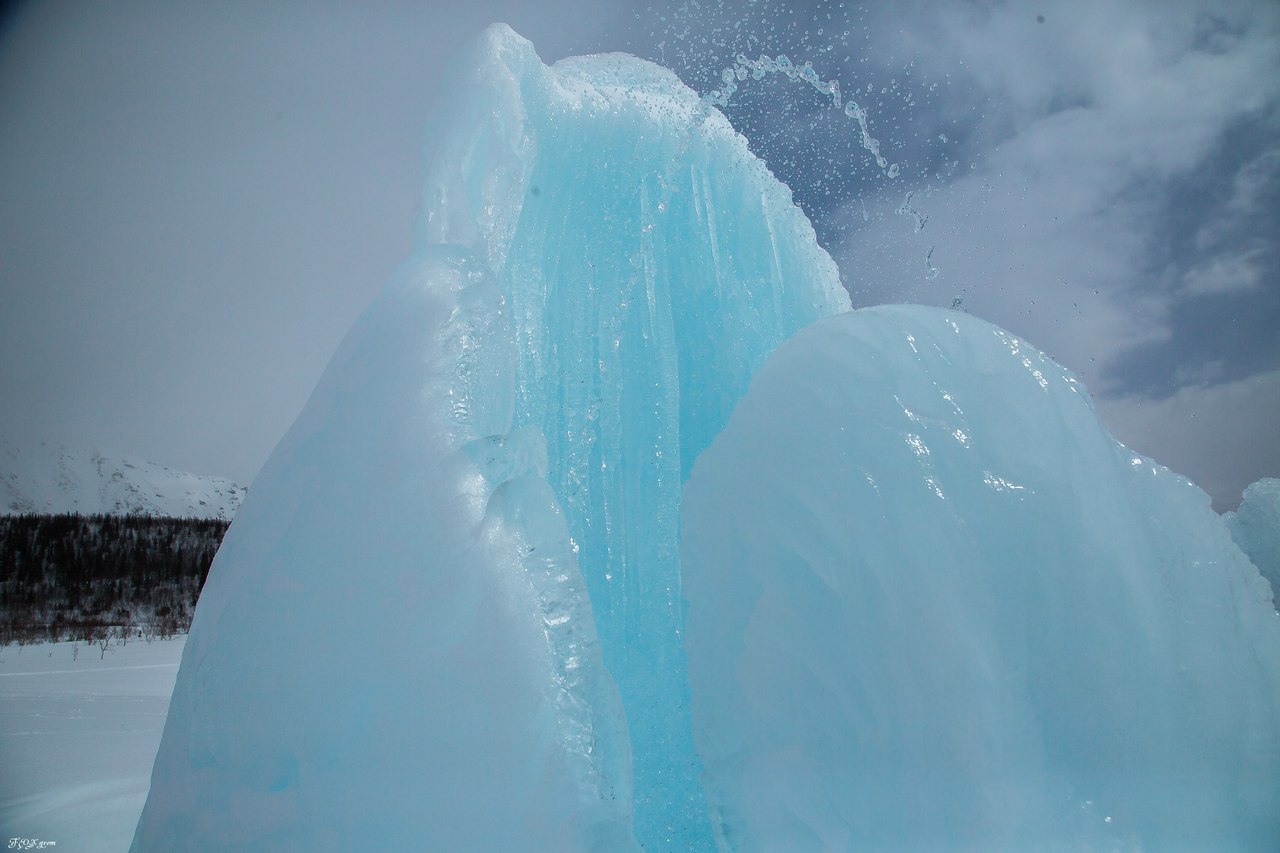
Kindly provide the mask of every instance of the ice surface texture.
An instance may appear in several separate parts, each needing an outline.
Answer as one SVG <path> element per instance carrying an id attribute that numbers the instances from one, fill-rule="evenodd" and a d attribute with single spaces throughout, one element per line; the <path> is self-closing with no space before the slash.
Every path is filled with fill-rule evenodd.
<path id="1" fill-rule="evenodd" d="M 1013 336 L 961 314 L 897 308 L 826 318 L 849 308 L 836 271 L 800 210 L 724 119 L 665 70 L 624 55 L 577 58 L 544 67 L 527 41 L 498 25 L 464 53 L 429 137 L 424 203 L 415 253 L 352 330 L 238 513 L 210 573 L 185 652 L 134 849 L 691 850 L 912 849 L 1250 845 L 1277 833 L 1279 641 L 1269 590 L 1195 487 L 1119 447 L 1098 425 L 1083 389 L 1059 367 Z"/>
<path id="2" fill-rule="evenodd" d="M 1272 849 L 1280 835 L 1280 629 L 1267 585 L 1237 548 L 1198 487 L 1120 446 L 1100 427 L 1084 388 L 1066 371 L 1018 338 L 965 314 L 917 307 L 884 307 L 822 320 L 782 346 L 762 369 L 723 432 L 699 459 L 686 487 L 682 517 L 689 670 L 696 735 L 718 834 L 734 850 Z"/>
<path id="3" fill-rule="evenodd" d="M 1264 478 L 1253 483 L 1245 489 L 1242 503 L 1235 512 L 1226 513 L 1224 517 L 1235 541 L 1269 582 L 1275 595 L 1280 596 L 1280 479 Z"/>
<path id="4" fill-rule="evenodd" d="M 135 844 L 137 851 L 253 846 L 286 849 L 624 849 L 633 843 L 631 756 L 634 752 L 634 837 L 653 850 L 708 848 L 713 842 L 691 734 L 680 627 L 679 505 L 682 482 L 772 349 L 810 321 L 848 308 L 834 263 L 816 244 L 810 223 L 728 123 L 668 71 L 623 55 L 576 58 L 546 68 L 527 41 L 497 25 L 462 55 L 447 86 L 453 96 L 432 125 L 418 250 L 348 336 L 300 417 L 272 455 L 227 536 L 199 604 Z"/>
<path id="5" fill-rule="evenodd" d="M 711 840 L 688 719 L 683 655 L 677 635 L 682 616 L 678 544 L 679 494 L 694 459 L 719 431 L 759 365 L 778 344 L 805 324 L 849 307 L 835 268 L 785 186 L 775 180 L 723 117 L 666 70 L 626 55 L 571 58 L 546 69 L 528 43 L 504 28 L 491 30 L 450 88 L 465 94 L 440 116 L 430 144 L 422 242 L 463 244 L 491 270 L 508 304 L 515 340 L 514 423 L 547 437 L 548 482 L 563 509 L 587 583 L 607 666 L 622 694 L 635 760 L 636 834 L 651 849 L 707 847 Z M 487 371 L 468 371 L 481 386 L 493 384 Z M 462 405 L 454 410 L 460 425 L 471 415 Z"/>
<path id="6" fill-rule="evenodd" d="M 348 335 L 294 426 L 272 455 L 223 542 L 197 608 L 134 848 L 140 850 L 221 849 L 486 849 L 626 847 L 630 836 L 627 741 L 619 704 L 601 662 L 589 605 L 561 514 L 540 476 L 542 455 L 535 436 L 501 429 L 511 416 L 496 379 L 512 360 L 501 297 L 482 266 L 461 249 L 435 248 L 409 261 Z M 485 395 L 461 388 L 463 365 L 482 365 L 496 375 Z M 470 430 L 450 420 L 448 401 L 464 397 L 476 414 Z"/>

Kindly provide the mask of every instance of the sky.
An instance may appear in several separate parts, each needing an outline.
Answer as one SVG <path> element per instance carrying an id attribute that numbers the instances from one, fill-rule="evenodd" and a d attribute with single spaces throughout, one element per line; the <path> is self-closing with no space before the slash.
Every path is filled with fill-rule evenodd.
<path id="1" fill-rule="evenodd" d="M 421 182 L 424 130 L 450 59 L 484 24 L 503 20 L 533 42 L 545 62 L 576 53 L 624 50 L 664 63 L 700 92 L 711 91 L 738 52 L 805 60 L 863 106 L 889 166 L 881 169 L 863 148 L 856 124 L 810 88 L 774 77 L 746 81 L 724 110 L 812 217 L 820 241 L 836 260 L 856 306 L 906 301 L 957 307 L 1004 326 L 1053 356 L 1085 379 L 1102 419 L 1121 441 L 1196 481 L 1225 509 L 1253 479 L 1280 475 L 1280 56 L 1280 4 L 1273 2 L 927 2 L 821 3 L 564 0 L 553 2 L 190 2 L 186 0 L 32 0 L 0 11 L 0 435 L 21 446 L 44 440 L 112 451 L 248 484 L 298 413 L 347 328 L 409 253 Z"/>

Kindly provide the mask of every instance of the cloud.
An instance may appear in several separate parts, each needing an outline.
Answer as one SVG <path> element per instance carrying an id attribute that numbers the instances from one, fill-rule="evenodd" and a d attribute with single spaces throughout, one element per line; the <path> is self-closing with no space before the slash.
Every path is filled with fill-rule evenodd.
<path id="1" fill-rule="evenodd" d="M 918 56 L 916 74 L 937 79 L 953 73 L 957 100 L 938 106 L 936 127 L 929 129 L 928 170 L 907 168 L 896 194 L 866 203 L 870 216 L 862 224 L 862 201 L 846 206 L 847 241 L 833 248 L 856 302 L 910 301 L 961 306 L 1023 336 L 1081 375 L 1099 397 L 1101 413 L 1119 437 L 1169 465 L 1213 484 L 1221 500 L 1240 477 L 1212 472 L 1249 468 L 1226 459 L 1232 453 L 1259 461 L 1275 445 L 1274 430 L 1236 428 L 1230 434 L 1249 442 L 1210 453 L 1215 469 L 1191 461 L 1189 437 L 1207 417 L 1197 403 L 1231 393 L 1233 412 L 1245 423 L 1274 425 L 1280 385 L 1243 379 L 1280 365 L 1273 327 L 1237 319 L 1280 313 L 1280 159 L 1280 6 L 1263 2 L 1157 2 L 1119 4 L 1091 0 L 1044 11 L 1019 3 L 955 4 L 938 11 L 921 4 L 909 30 L 881 21 L 883 36 L 901 41 L 899 52 Z M 913 209 L 929 217 L 923 228 L 895 213 L 910 190 Z M 903 156 L 926 159 L 918 144 Z M 1153 411 L 1163 415 L 1148 421 L 1136 413 Z"/>
<path id="2" fill-rule="evenodd" d="M 1191 245 L 1202 259 L 1192 264 L 1181 276 L 1181 291 L 1183 296 L 1209 296 L 1254 291 L 1263 286 L 1279 266 L 1276 233 L 1280 226 L 1280 213 L 1274 209 L 1274 200 L 1280 196 L 1280 145 L 1265 150 L 1239 168 L 1231 182 L 1230 195 L 1216 208 L 1216 215 L 1205 220 L 1195 234 Z"/>
<path id="3" fill-rule="evenodd" d="M 1182 294 L 1192 296 L 1208 296 L 1256 290 L 1262 283 L 1267 271 L 1266 262 L 1271 254 L 1269 248 L 1257 246 L 1234 253 L 1223 253 L 1209 258 L 1204 262 L 1193 267 L 1182 276 Z"/>

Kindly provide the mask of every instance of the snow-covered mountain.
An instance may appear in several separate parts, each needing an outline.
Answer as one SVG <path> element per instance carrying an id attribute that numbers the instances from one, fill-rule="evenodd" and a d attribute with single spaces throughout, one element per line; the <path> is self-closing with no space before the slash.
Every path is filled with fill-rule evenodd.
<path id="1" fill-rule="evenodd" d="M 247 489 L 223 478 L 181 472 L 150 462 L 46 443 L 23 449 L 0 439 L 0 514 L 39 513 L 127 514 L 231 520 L 245 495 Z"/>

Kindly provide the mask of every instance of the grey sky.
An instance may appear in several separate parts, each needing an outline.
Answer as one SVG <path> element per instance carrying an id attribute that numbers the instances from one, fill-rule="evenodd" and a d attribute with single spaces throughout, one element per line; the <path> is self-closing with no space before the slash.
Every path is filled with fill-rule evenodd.
<path id="1" fill-rule="evenodd" d="M 342 335 L 409 249 L 421 173 L 422 134 L 444 66 L 462 41 L 493 20 L 504 20 L 533 41 L 546 62 L 580 50 L 624 49 L 664 61 L 703 91 L 737 52 L 787 52 L 859 93 L 901 176 L 887 179 L 818 101 L 767 82 L 729 112 L 810 213 L 858 303 L 911 300 L 962 306 L 1023 336 L 1084 376 L 1117 437 L 1200 482 L 1225 507 L 1252 478 L 1279 475 L 1280 322 L 1280 13 L 1272 2 L 878 3 L 843 9 L 836 4 L 702 3 L 547 2 L 202 3 L 117 1 L 18 5 L 0 39 L 0 434 L 24 444 L 42 438 L 130 453 L 165 464 L 248 482 L 298 411 Z M 910 190 L 925 227 L 895 213 Z"/>
<path id="2" fill-rule="evenodd" d="M 24 444 L 42 438 L 130 453 L 162 463 L 248 482 L 301 407 L 343 334 L 409 249 L 420 181 L 422 136 L 441 70 L 460 44 L 492 20 L 505 18 L 537 42 L 548 58 L 567 54 L 601 25 L 598 2 L 560 3 L 552 16 L 527 3 L 426 4 L 128 2 L 31 3 L 18 7 L 0 43 L 0 366 L 0 433 Z"/>

